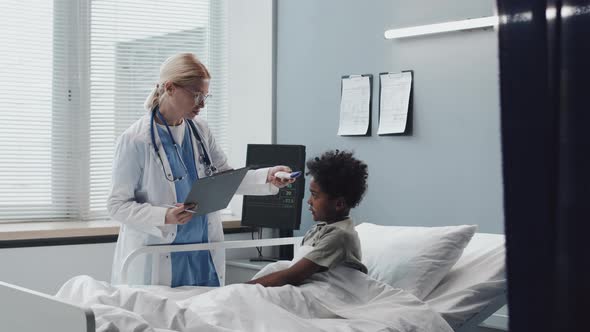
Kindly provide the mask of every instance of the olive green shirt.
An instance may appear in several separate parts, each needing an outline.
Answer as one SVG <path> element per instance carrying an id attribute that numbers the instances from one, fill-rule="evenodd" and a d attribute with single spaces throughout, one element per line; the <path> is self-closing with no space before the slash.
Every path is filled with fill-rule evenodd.
<path id="1" fill-rule="evenodd" d="M 303 257 L 316 264 L 329 269 L 341 264 L 358 270 L 367 274 L 367 268 L 361 261 L 361 250 L 360 241 L 352 220 L 348 218 L 344 220 L 330 224 L 323 222 L 319 222 L 315 225 L 305 234 L 302 245 L 307 246 L 312 246 L 313 249 Z"/>

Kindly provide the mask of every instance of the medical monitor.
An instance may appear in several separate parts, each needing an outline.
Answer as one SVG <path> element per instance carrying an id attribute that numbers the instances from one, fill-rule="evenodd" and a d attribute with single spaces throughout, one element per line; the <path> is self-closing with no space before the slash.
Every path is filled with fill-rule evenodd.
<path id="1" fill-rule="evenodd" d="M 304 196 L 305 184 L 304 175 L 300 175 L 294 183 L 280 189 L 278 195 L 262 196 L 244 196 L 242 212 L 242 226 L 248 226 L 265 227 L 283 230 L 298 230 L 301 222 L 302 202 Z M 268 167 L 278 165 L 285 165 L 290 167 L 294 171 L 305 172 L 305 146 L 299 145 L 255 144 L 249 144 L 247 148 L 246 166 L 257 168 Z"/>

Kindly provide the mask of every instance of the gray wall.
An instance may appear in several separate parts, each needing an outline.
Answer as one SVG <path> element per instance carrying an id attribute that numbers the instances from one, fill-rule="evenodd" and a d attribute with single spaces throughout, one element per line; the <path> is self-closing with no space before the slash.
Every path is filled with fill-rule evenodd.
<path id="1" fill-rule="evenodd" d="M 380 224 L 434 226 L 439 225 L 478 224 L 481 232 L 503 233 L 503 227 L 497 41 L 496 32 L 482 30 L 441 34 L 394 41 L 383 39 L 385 29 L 494 15 L 495 1 L 449 0 L 364 1 L 352 0 L 278 0 L 277 99 L 277 144 L 306 144 L 308 158 L 329 149 L 351 149 L 370 166 L 369 190 L 363 202 L 352 214 L 358 222 L 367 221 Z M 395 71 L 414 69 L 414 136 L 398 137 L 381 137 L 376 135 L 378 124 L 378 72 Z M 374 74 L 372 136 L 351 138 L 336 136 L 339 116 L 340 81 L 341 75 L 368 73 Z M 307 230 L 313 224 L 305 203 L 301 231 Z"/>

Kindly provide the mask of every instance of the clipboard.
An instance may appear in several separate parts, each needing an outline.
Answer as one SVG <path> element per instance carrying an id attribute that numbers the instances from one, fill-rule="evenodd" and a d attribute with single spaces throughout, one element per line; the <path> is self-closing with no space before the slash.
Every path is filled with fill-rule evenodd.
<path id="1" fill-rule="evenodd" d="M 396 133 L 378 134 L 378 136 L 413 136 L 413 96 L 414 74 L 413 70 L 402 70 L 401 73 L 407 72 L 411 73 L 412 81 L 410 87 L 410 92 L 408 108 L 406 124 L 405 131 L 402 133 Z M 396 74 L 392 72 L 380 72 L 379 75 L 379 79 L 378 100 L 381 101 L 381 75 Z M 381 105 L 379 105 L 379 112 L 378 119 L 380 119 L 381 111 Z"/>
<path id="2" fill-rule="evenodd" d="M 372 120 L 373 88 L 373 74 L 352 74 L 348 75 L 341 76 L 341 95 L 342 97 L 343 85 L 342 80 L 351 78 L 360 77 L 368 77 L 369 81 L 369 91 L 370 95 L 369 100 L 369 115 L 367 131 L 364 135 L 354 135 L 344 134 L 338 136 L 345 137 L 370 137 L 372 134 Z"/>
<path id="3" fill-rule="evenodd" d="M 214 174 L 208 177 L 198 179 L 194 182 L 190 192 L 184 202 L 184 204 L 196 204 L 195 215 L 203 215 L 226 208 L 243 180 L 250 167 L 244 167 Z"/>

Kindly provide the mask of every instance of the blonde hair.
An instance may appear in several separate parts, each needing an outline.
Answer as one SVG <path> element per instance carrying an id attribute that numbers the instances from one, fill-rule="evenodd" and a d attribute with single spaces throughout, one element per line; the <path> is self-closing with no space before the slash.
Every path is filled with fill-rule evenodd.
<path id="1" fill-rule="evenodd" d="M 208 70 L 198 59 L 193 53 L 180 53 L 170 57 L 164 61 L 160 68 L 160 75 L 159 82 L 152 90 L 145 102 L 144 107 L 150 112 L 156 105 L 160 105 L 165 95 L 165 83 L 170 82 L 182 86 L 198 85 L 203 82 L 211 78 Z"/>

